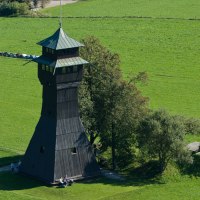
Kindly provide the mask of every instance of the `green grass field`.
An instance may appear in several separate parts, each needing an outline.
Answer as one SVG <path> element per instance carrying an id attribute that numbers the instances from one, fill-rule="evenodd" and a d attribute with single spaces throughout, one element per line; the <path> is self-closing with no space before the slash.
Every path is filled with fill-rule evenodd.
<path id="1" fill-rule="evenodd" d="M 200 18 L 199 8 L 200 6 L 200 2 L 197 0 L 189 0 L 191 1 L 185 0 L 99 0 L 80 0 L 78 3 L 64 6 L 63 11 L 63 16 L 78 17 L 83 17 L 87 16 L 89 17 L 94 16 L 98 17 L 107 16 L 112 17 L 135 16 L 144 17 L 163 18 L 182 18 L 186 19 L 191 18 L 191 19 Z M 60 10 L 58 6 L 54 8 L 47 9 L 43 12 L 53 16 L 60 16 Z"/>
<path id="2" fill-rule="evenodd" d="M 63 29 L 72 37 L 79 40 L 89 35 L 93 35 L 99 38 L 103 44 L 113 52 L 119 53 L 121 60 L 121 68 L 126 79 L 140 71 L 147 71 L 149 78 L 148 85 L 139 85 L 143 95 L 148 96 L 150 100 L 150 107 L 154 109 L 164 108 L 173 114 L 177 114 L 191 117 L 200 118 L 200 58 L 200 20 L 183 20 L 190 18 L 200 18 L 199 10 L 200 6 L 199 0 L 167 0 L 163 1 L 157 0 L 86 0 L 63 7 L 63 16 L 70 16 L 75 18 L 63 18 Z M 0 57 L 0 75 L 1 83 L 0 92 L 1 96 L 0 101 L 0 166 L 14 160 L 18 160 L 24 152 L 33 133 L 40 115 L 42 89 L 37 78 L 37 68 L 35 63 L 28 63 L 24 60 Z M 110 199 L 150 199 L 167 200 L 171 198 L 176 200 L 183 199 L 193 200 L 199 199 L 200 195 L 198 187 L 200 180 L 188 178 L 164 184 L 148 184 L 141 182 L 118 183 L 104 179 L 83 183 L 79 183 L 65 190 L 43 186 L 37 182 L 5 173 L 0 173 L 0 199 L 61 199 L 65 198 L 74 199 L 84 199 L 92 200 L 99 199 L 105 200 Z M 58 18 L 22 18 L 0 18 L 0 51 L 15 52 L 40 55 L 41 47 L 35 44 L 53 33 L 58 26 Z M 60 8 L 51 8 L 43 11 L 52 16 L 57 16 Z M 189 142 L 200 141 L 200 137 L 188 135 L 185 139 Z M 142 18 L 129 18 L 124 16 L 135 16 L 152 17 L 152 19 Z M 114 18 L 93 18 L 89 16 L 109 16 Z M 177 18 L 172 20 L 163 18 Z"/>
<path id="3" fill-rule="evenodd" d="M 94 35 L 100 39 L 104 45 L 108 47 L 111 51 L 119 53 L 121 58 L 121 67 L 125 77 L 131 76 L 140 71 L 146 71 L 149 76 L 149 81 L 147 86 L 141 86 L 144 95 L 150 97 L 150 104 L 151 108 L 165 108 L 172 113 L 194 117 L 200 117 L 199 106 L 200 97 L 199 92 L 200 85 L 199 72 L 200 61 L 199 57 L 200 51 L 199 47 L 200 39 L 199 35 L 200 29 L 199 21 L 193 21 L 138 19 L 64 19 L 63 25 L 65 30 L 73 37 L 79 40 L 89 35 Z M 52 19 L 0 18 L 0 24 L 2 28 L 0 32 L 1 40 L 1 49 L 4 51 L 23 52 L 35 54 L 40 54 L 40 47 L 35 43 L 54 32 L 57 26 L 57 19 Z M 13 36 L 13 29 L 15 33 Z"/>
<path id="4" fill-rule="evenodd" d="M 140 71 L 147 71 L 149 78 L 148 85 L 140 87 L 144 95 L 150 97 L 150 104 L 151 108 L 165 108 L 172 113 L 194 117 L 200 117 L 199 107 L 200 97 L 199 89 L 200 85 L 199 73 L 200 67 L 200 60 L 198 55 L 199 49 L 200 37 L 198 37 L 198 30 L 200 33 L 200 26 L 198 29 L 198 21 L 182 21 L 131 19 L 108 19 L 104 20 L 96 19 L 64 19 L 64 29 L 68 31 L 71 36 L 79 40 L 91 34 L 96 36 L 111 50 L 119 53 L 122 61 L 121 65 L 125 78 Z M 3 82 L 2 86 L 0 90 L 1 94 L 1 139 L 0 146 L 22 151 L 26 149 L 29 140 L 33 132 L 40 114 L 41 102 L 41 87 L 37 78 L 36 64 L 16 59 L 0 57 L 1 72 L 0 75 Z M 0 26 L 1 50 L 5 51 L 25 53 L 40 55 L 41 47 L 35 44 L 37 42 L 54 32 L 57 25 L 57 19 L 5 18 L 0 18 Z M 119 26 L 124 26 L 120 30 Z M 117 31 L 117 35 L 113 36 Z"/>

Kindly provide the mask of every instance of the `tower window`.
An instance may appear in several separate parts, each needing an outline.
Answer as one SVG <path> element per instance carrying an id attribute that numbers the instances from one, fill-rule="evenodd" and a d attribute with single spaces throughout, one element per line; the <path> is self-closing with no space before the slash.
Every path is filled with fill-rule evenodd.
<path id="1" fill-rule="evenodd" d="M 78 70 L 78 66 L 73 66 L 73 72 L 77 72 Z"/>
<path id="2" fill-rule="evenodd" d="M 54 68 L 50 67 L 50 72 L 53 73 L 53 69 Z"/>
<path id="3" fill-rule="evenodd" d="M 42 64 L 42 70 L 45 70 L 45 66 L 46 65 Z"/>
<path id="4" fill-rule="evenodd" d="M 40 153 L 44 153 L 45 149 L 44 145 L 43 147 L 42 145 L 40 148 Z"/>
<path id="5" fill-rule="evenodd" d="M 46 70 L 48 73 L 49 69 L 49 66 L 46 66 Z"/>
<path id="6" fill-rule="evenodd" d="M 66 67 L 62 68 L 62 74 L 65 74 L 66 72 L 66 68 L 64 68 Z"/>
<path id="7" fill-rule="evenodd" d="M 77 154 L 77 150 L 74 146 L 72 149 L 71 147 L 71 154 Z"/>
<path id="8" fill-rule="evenodd" d="M 67 73 L 70 73 L 71 72 L 71 68 L 69 66 L 67 69 Z"/>

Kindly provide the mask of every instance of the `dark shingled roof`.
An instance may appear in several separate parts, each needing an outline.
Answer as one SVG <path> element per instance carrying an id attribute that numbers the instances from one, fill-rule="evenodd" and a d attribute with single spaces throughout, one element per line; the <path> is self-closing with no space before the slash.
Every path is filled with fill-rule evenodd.
<path id="1" fill-rule="evenodd" d="M 44 47 L 57 50 L 64 49 L 79 47 L 84 46 L 84 45 L 71 38 L 65 33 L 64 32 L 62 28 L 60 27 L 53 35 L 37 43 L 38 44 Z"/>
<path id="2" fill-rule="evenodd" d="M 33 61 L 38 63 L 47 65 L 51 67 L 57 68 L 62 67 L 66 67 L 70 66 L 79 65 L 88 64 L 88 62 L 80 57 L 64 58 L 65 59 L 52 60 L 44 56 L 41 56 L 37 58 L 33 60 Z"/>

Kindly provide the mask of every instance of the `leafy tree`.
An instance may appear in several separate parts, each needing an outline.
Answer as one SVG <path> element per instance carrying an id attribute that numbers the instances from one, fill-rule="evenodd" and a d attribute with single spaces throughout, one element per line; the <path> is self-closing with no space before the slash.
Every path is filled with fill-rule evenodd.
<path id="1" fill-rule="evenodd" d="M 27 4 L 25 3 L 21 3 L 14 1 L 16 2 L 4 2 L 0 3 L 0 16 L 18 15 L 24 15 L 28 14 L 28 10 L 29 8 Z"/>
<path id="2" fill-rule="evenodd" d="M 100 44 L 99 40 L 93 37 L 90 37 L 83 40 L 85 47 L 80 54 L 91 63 L 85 68 L 83 84 L 86 86 L 81 85 L 80 98 L 81 114 L 84 124 L 89 135 L 91 144 L 92 145 L 98 137 L 102 145 L 102 151 L 106 151 L 108 148 L 112 148 L 113 168 L 115 168 L 116 164 L 120 167 L 122 167 L 127 164 L 132 160 L 133 152 L 133 146 L 135 139 L 135 132 L 136 126 L 146 111 L 146 100 L 140 93 L 133 82 L 128 82 L 123 80 L 121 71 L 119 66 L 120 62 L 119 55 L 112 53 Z"/>
<path id="3" fill-rule="evenodd" d="M 167 165 L 170 160 L 191 160 L 188 151 L 186 150 L 186 146 L 184 142 L 185 128 L 183 122 L 178 118 L 180 117 L 170 116 L 166 111 L 161 110 L 153 112 L 149 115 L 143 120 L 141 122 L 138 129 L 138 139 L 139 147 L 143 153 L 146 153 L 150 158 L 154 159 L 158 159 L 160 166 L 161 171 L 164 171 Z"/>

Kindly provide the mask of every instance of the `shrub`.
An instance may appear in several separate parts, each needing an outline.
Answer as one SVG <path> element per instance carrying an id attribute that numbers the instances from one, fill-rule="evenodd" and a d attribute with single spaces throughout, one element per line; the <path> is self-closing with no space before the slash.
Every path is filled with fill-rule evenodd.
<path id="1" fill-rule="evenodd" d="M 193 158 L 194 158 L 193 165 L 194 165 L 196 170 L 199 171 L 200 171 L 200 152 L 195 154 L 194 153 Z"/>
<path id="2" fill-rule="evenodd" d="M 24 15 L 28 14 L 28 10 L 29 8 L 27 4 L 25 3 L 13 2 L 9 3 L 7 2 L 4 2 L 0 3 L 0 16 L 4 16 L 19 15 Z"/>
<path id="3" fill-rule="evenodd" d="M 161 110 L 153 113 L 148 116 L 143 120 L 142 120 L 138 129 L 138 141 L 140 150 L 148 155 L 150 159 L 158 159 L 160 166 L 161 171 L 164 171 L 168 164 L 170 160 L 179 160 L 190 162 L 191 158 L 189 153 L 185 147 L 184 140 L 184 124 L 180 121 L 179 117 L 170 116 L 167 112 Z"/>
<path id="4" fill-rule="evenodd" d="M 200 135 L 200 120 L 198 119 L 191 118 L 187 119 L 184 119 L 185 128 L 187 133 L 193 134 Z"/>
<path id="5" fill-rule="evenodd" d="M 194 176 L 200 176 L 200 152 L 193 155 L 193 162 L 189 164 L 185 163 L 177 163 L 179 164 L 179 168 L 180 168 L 183 174 L 186 174 Z"/>

